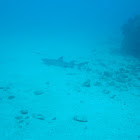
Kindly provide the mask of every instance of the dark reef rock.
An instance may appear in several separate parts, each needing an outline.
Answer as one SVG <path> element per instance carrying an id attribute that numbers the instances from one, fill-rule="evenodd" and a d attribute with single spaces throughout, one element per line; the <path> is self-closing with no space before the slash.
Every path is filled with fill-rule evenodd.
<path id="1" fill-rule="evenodd" d="M 82 85 L 82 87 L 90 87 L 91 85 L 91 80 L 89 79 L 85 81 Z"/>
<path id="2" fill-rule="evenodd" d="M 20 128 L 27 127 L 28 126 L 30 121 L 30 117 L 28 115 L 27 117 L 28 111 L 26 110 L 21 110 L 19 115 L 15 116 L 16 125 Z"/>
<path id="3" fill-rule="evenodd" d="M 74 116 L 73 119 L 74 121 L 83 122 L 88 122 L 87 118 L 84 116 Z"/>
<path id="4" fill-rule="evenodd" d="M 15 98 L 15 96 L 11 95 L 12 96 L 8 96 L 9 101 L 10 100 Z"/>
<path id="5" fill-rule="evenodd" d="M 123 25 L 122 30 L 123 34 L 122 49 L 124 53 L 131 55 L 137 58 L 140 58 L 140 15 L 138 15 L 131 19 L 129 19 L 127 23 Z"/>
<path id="6" fill-rule="evenodd" d="M 33 118 L 35 118 L 41 120 L 45 120 L 45 116 L 41 114 L 33 114 Z"/>
<path id="7" fill-rule="evenodd" d="M 19 112 L 23 115 L 24 115 L 28 114 L 28 110 L 22 110 Z"/>

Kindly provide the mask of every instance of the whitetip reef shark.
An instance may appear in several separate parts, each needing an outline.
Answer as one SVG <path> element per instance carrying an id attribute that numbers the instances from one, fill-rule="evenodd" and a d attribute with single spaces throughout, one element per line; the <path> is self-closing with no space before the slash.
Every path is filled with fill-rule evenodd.
<path id="1" fill-rule="evenodd" d="M 88 62 L 78 63 L 75 62 L 77 61 L 72 61 L 68 62 L 64 61 L 63 56 L 62 56 L 57 59 L 50 59 L 46 58 L 42 59 L 43 63 L 46 65 L 51 66 L 51 65 L 64 68 L 73 68 L 78 67 L 76 68 L 80 69 L 84 66 L 88 64 Z"/>

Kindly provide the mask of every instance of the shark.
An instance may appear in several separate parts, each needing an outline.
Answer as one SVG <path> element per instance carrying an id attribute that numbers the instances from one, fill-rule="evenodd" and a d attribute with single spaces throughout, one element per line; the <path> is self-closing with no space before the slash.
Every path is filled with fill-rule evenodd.
<path id="1" fill-rule="evenodd" d="M 50 59 L 46 58 L 42 59 L 43 63 L 48 66 L 55 66 L 65 68 L 73 68 L 78 67 L 76 68 L 80 69 L 87 64 L 89 63 L 87 62 L 79 63 L 75 63 L 77 62 L 73 60 L 73 61 L 68 62 L 64 61 L 64 59 L 62 55 L 61 57 L 60 57 L 57 59 Z"/>

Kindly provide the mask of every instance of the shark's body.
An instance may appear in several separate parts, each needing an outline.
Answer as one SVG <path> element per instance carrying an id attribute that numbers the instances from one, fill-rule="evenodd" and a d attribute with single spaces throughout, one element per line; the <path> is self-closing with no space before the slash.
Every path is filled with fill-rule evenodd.
<path id="1" fill-rule="evenodd" d="M 63 56 L 59 57 L 61 58 L 55 59 L 46 59 L 48 58 L 42 59 L 43 63 L 49 66 L 53 65 L 54 66 L 65 68 L 71 68 L 78 67 L 80 69 L 82 69 L 80 68 L 89 62 L 79 63 L 77 65 L 75 61 L 73 61 L 67 62 L 63 60 Z"/>

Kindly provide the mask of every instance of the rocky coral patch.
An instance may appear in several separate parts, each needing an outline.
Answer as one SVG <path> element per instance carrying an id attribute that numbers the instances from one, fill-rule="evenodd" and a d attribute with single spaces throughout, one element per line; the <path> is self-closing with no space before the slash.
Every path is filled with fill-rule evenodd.
<path id="1" fill-rule="evenodd" d="M 134 17 L 129 19 L 127 23 L 123 25 L 122 29 L 123 37 L 122 45 L 122 49 L 125 53 L 133 56 L 137 58 L 140 58 L 140 15 L 138 15 Z"/>

